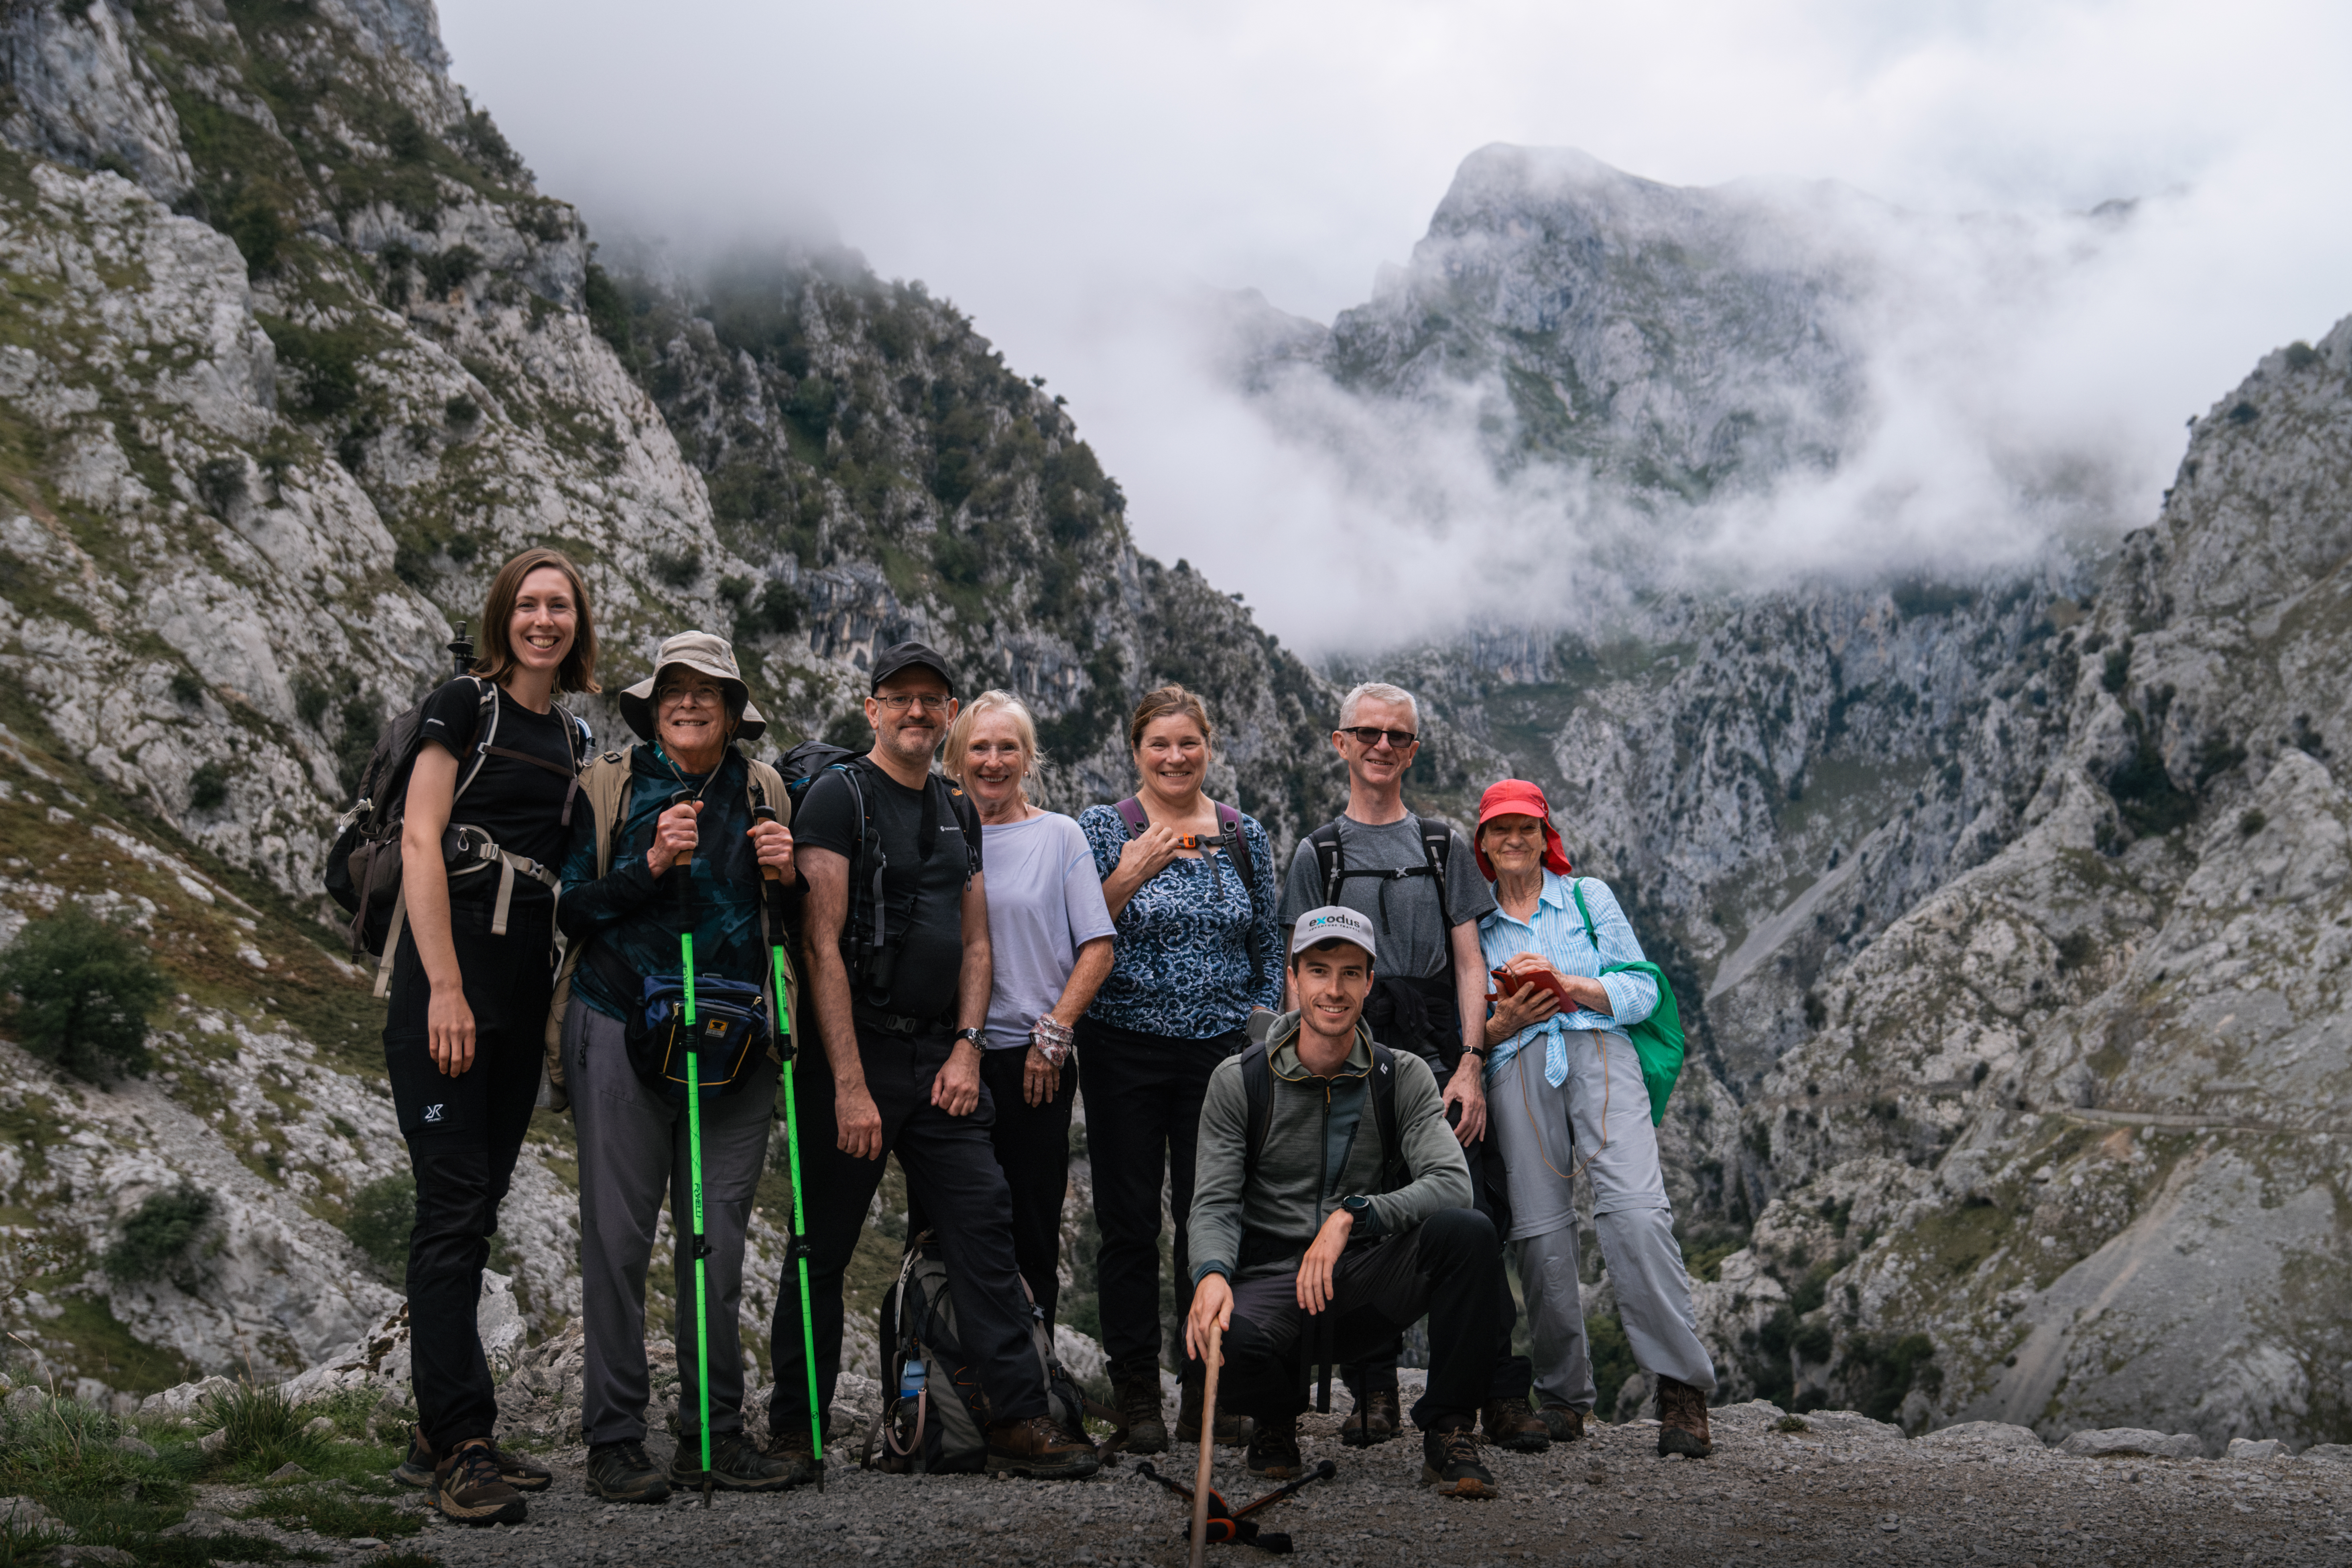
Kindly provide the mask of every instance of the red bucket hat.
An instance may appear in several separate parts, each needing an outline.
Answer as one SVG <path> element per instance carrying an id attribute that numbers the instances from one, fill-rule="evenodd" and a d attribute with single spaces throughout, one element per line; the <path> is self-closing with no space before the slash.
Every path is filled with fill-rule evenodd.
<path id="1" fill-rule="evenodd" d="M 1559 833 L 1549 821 L 1549 804 L 1539 785 L 1528 781 L 1508 778 L 1489 787 L 1482 796 L 1477 822 L 1479 829 L 1489 820 L 1502 816 L 1519 815 L 1533 816 L 1543 823 L 1545 848 L 1541 863 L 1545 868 L 1564 876 L 1573 872 Z M 1496 874 L 1478 841 L 1478 834 L 1474 830 L 1474 852 L 1481 872 L 1491 883 Z"/>

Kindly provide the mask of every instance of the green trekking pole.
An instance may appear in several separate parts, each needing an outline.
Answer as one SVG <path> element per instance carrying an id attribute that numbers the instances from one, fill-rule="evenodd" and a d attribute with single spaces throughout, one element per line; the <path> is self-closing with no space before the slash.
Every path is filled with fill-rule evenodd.
<path id="1" fill-rule="evenodd" d="M 678 904 L 681 920 L 681 951 L 684 983 L 683 1041 L 685 1046 L 691 1183 L 691 1230 L 695 1276 L 698 1383 L 703 1503 L 709 1508 L 712 1493 L 708 1327 L 707 1264 L 709 1248 L 705 1233 L 703 1174 L 699 1133 L 699 1090 L 693 941 L 694 901 L 691 883 L 692 856 L 672 868 L 678 876 Z M 694 797 L 681 792 L 672 805 L 690 802 Z"/>
<path id="2" fill-rule="evenodd" d="M 800 1292 L 804 1364 L 808 1381 L 813 1462 L 820 1492 L 824 1491 L 824 1462 L 818 1400 L 802 1182 L 799 1160 L 793 1070 L 796 1045 L 793 1039 L 786 982 L 782 884 L 781 875 L 772 868 L 763 868 L 772 935 L 776 939 L 772 947 L 779 1055 L 782 1059 L 789 1168 L 793 1193 L 793 1209 L 789 1256 L 796 1262 Z M 778 820 L 774 809 L 761 804 L 754 807 L 754 817 L 762 822 Z"/>

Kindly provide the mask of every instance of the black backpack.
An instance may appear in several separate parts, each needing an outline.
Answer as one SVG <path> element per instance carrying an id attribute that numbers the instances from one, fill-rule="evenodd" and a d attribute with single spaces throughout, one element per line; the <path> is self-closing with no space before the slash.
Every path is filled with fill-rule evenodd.
<path id="1" fill-rule="evenodd" d="M 326 891 L 352 918 L 347 932 L 352 956 L 385 954 L 402 888 L 401 841 L 407 786 L 419 752 L 423 701 L 394 718 L 373 748 L 352 807 L 339 818 L 321 879 Z M 472 758 L 453 790 L 453 803 L 464 795 L 491 755 L 551 768 L 540 757 L 494 745 L 499 711 L 497 686 L 470 673 L 474 649 L 461 628 L 449 647 L 460 677 L 477 680 L 478 702 L 467 746 Z M 586 723 L 559 706 L 572 754 L 572 791 L 567 794 L 562 819 L 568 826 L 579 772 L 593 743 Z M 453 819 L 445 839 L 445 854 L 461 853 L 475 865 L 488 865 L 497 849 L 475 830 L 466 829 Z"/>
<path id="2" fill-rule="evenodd" d="M 976 1472 L 985 1468 L 987 1426 L 993 1418 L 972 1359 L 961 1346 L 948 1268 L 935 1231 L 926 1230 L 909 1242 L 895 1288 L 886 1294 L 879 1314 L 878 1339 L 885 1351 L 883 1407 L 861 1453 L 861 1467 L 898 1473 Z M 1116 1421 L 1116 1412 L 1088 1401 L 1054 1352 L 1051 1336 L 1024 1282 L 1023 1296 L 1029 1303 L 1032 1343 L 1045 1384 L 1049 1416 L 1069 1436 L 1083 1437 L 1086 1416 Z M 909 1398 L 902 1394 L 906 1363 L 917 1355 L 926 1363 L 921 1394 Z"/>
<path id="3" fill-rule="evenodd" d="M 848 784 L 862 823 L 858 848 L 849 869 L 850 906 L 845 930 L 854 956 L 850 966 L 869 1005 L 886 1006 L 891 992 L 898 947 L 891 940 L 882 883 L 889 864 L 876 826 L 867 793 L 860 780 L 861 770 L 874 767 L 863 754 L 826 742 L 803 741 L 778 757 L 774 764 L 798 819 L 801 805 L 817 777 L 827 772 L 839 772 Z M 978 816 L 961 789 L 937 773 L 930 773 L 927 789 L 953 814 L 965 844 L 968 879 L 980 873 Z M 933 836 L 926 828 L 919 841 L 927 857 Z"/>
<path id="4" fill-rule="evenodd" d="M 1381 924 L 1386 927 L 1385 898 L 1389 883 L 1410 877 L 1428 876 L 1433 879 L 1444 930 L 1449 934 L 1454 927 L 1447 888 L 1447 868 L 1454 839 L 1453 830 L 1444 823 L 1432 823 L 1415 816 L 1425 858 L 1420 867 L 1351 869 L 1345 867 L 1339 818 L 1325 824 L 1308 837 L 1317 856 L 1325 904 L 1337 905 L 1343 882 L 1353 878 L 1381 879 Z"/>

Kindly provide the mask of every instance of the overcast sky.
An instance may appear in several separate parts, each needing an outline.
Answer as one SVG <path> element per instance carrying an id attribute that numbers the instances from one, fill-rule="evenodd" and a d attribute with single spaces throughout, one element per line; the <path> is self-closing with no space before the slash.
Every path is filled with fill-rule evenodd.
<path id="1" fill-rule="evenodd" d="M 1198 286 L 1261 288 L 1280 307 L 1322 320 L 1367 298 L 1378 265 L 1405 260 L 1461 158 L 1486 142 L 1574 146 L 1651 179 L 1703 185 L 1752 174 L 1836 179 L 1923 212 L 2081 210 L 2111 196 L 2172 195 L 2164 216 L 2066 305 L 2067 401 L 2095 407 L 2134 474 L 2144 521 L 2179 456 L 2182 420 L 2224 393 L 2270 348 L 2322 333 L 2352 306 L 2352 205 L 2344 200 L 2352 133 L 2352 6 L 2296 3 L 1842 3 L 1515 4 L 1370 0 L 808 5 L 761 0 L 442 0 L 454 70 L 555 195 L 578 202 L 594 226 L 661 232 L 691 247 L 821 224 L 888 276 L 919 278 L 962 306 L 1023 371 L 1046 375 L 1129 491 L 1138 539 L 1156 554 L 1234 559 L 1294 515 L 1252 500 L 1286 458 L 1188 363 L 1168 305 Z M 1261 618 L 1313 646 L 1349 641 L 1326 614 L 1253 593 Z M 1346 509 L 1328 504 L 1288 530 L 1292 565 L 1333 544 Z"/>

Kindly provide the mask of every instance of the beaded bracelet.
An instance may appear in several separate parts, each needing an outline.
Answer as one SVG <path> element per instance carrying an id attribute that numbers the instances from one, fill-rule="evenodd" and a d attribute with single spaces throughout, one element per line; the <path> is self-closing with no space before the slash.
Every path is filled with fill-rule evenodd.
<path id="1" fill-rule="evenodd" d="M 1047 1016 L 1040 1017 L 1033 1026 L 1032 1045 L 1050 1065 L 1058 1068 L 1066 1058 L 1074 1041 L 1074 1030 Z"/>

